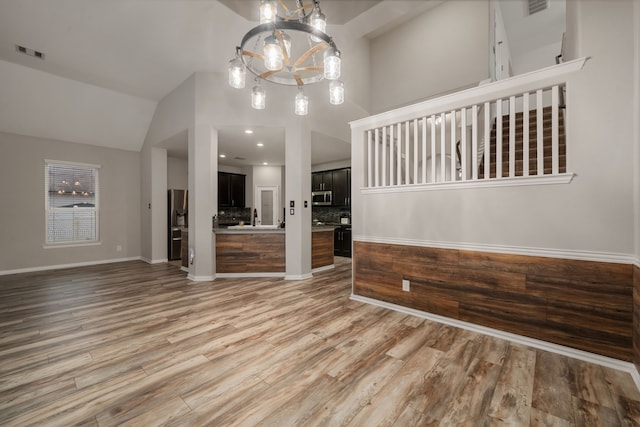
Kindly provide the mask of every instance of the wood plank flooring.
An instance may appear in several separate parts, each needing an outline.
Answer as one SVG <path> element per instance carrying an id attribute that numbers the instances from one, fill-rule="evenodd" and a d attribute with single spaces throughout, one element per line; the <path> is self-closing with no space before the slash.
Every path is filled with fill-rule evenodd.
<path id="1" fill-rule="evenodd" d="M 304 281 L 286 281 L 278 279 L 221 279 L 200 284 L 188 281 L 176 265 L 133 262 L 0 277 L 0 426 L 160 426 L 224 426 L 228 425 L 303 426 L 617 426 L 640 425 L 640 394 L 628 374 L 350 300 L 351 260 L 336 257 L 336 268 Z"/>

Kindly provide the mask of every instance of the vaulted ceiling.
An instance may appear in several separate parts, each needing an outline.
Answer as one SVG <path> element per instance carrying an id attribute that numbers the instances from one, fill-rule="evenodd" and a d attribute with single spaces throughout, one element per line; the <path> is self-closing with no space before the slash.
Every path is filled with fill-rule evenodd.
<path id="1" fill-rule="evenodd" d="M 247 30 L 255 25 L 256 0 L 3 0 L 0 4 L 0 131 L 136 151 L 140 150 L 158 102 L 195 72 L 224 72 L 237 44 Z M 399 0 L 322 0 L 321 5 L 330 22 L 329 32 L 335 30 L 346 38 L 373 37 L 442 2 L 438 0 L 405 1 Z M 333 157 L 348 156 L 348 148 L 337 145 L 335 140 L 316 133 L 314 138 L 319 147 L 314 152 L 325 161 L 331 161 L 331 155 L 321 152 L 324 145 L 334 152 L 344 151 Z M 17 52 L 16 45 L 44 53 L 43 59 Z M 222 137 L 233 137 L 233 130 L 225 129 Z M 320 107 L 313 114 L 323 115 Z"/>

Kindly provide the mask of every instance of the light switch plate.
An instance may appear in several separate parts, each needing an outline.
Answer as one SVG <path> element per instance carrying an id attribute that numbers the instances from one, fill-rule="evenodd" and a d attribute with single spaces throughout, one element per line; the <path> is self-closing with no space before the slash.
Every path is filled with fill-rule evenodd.
<path id="1" fill-rule="evenodd" d="M 405 279 L 403 279 L 402 282 L 402 290 L 406 292 L 409 292 L 410 290 L 410 281 Z"/>

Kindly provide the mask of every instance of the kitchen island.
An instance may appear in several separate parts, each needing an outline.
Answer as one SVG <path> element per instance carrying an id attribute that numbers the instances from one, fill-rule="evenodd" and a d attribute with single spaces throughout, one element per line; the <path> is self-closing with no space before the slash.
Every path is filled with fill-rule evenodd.
<path id="1" fill-rule="evenodd" d="M 216 236 L 216 276 L 229 277 L 251 276 L 284 277 L 286 269 L 285 229 L 278 228 L 245 226 L 213 229 Z M 312 227 L 312 269 L 316 270 L 333 268 L 333 237 L 334 227 Z"/>

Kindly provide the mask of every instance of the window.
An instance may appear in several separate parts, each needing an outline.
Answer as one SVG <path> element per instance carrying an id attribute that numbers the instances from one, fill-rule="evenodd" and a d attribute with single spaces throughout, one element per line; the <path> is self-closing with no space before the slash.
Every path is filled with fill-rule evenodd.
<path id="1" fill-rule="evenodd" d="M 98 241 L 99 196 L 98 176 L 99 166 L 46 160 L 45 165 L 45 197 L 47 244 L 94 243 Z"/>

